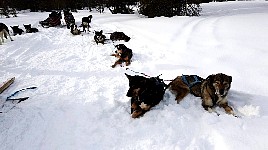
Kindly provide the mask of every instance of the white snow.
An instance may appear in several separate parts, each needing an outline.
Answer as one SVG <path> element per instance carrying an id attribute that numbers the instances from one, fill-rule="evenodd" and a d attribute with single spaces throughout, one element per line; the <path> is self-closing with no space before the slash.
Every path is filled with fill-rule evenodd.
<path id="1" fill-rule="evenodd" d="M 148 18 L 136 14 L 128 15 L 119 14 L 113 15 L 107 11 L 103 14 L 84 10 L 74 14 L 78 26 L 83 16 L 93 15 L 91 33 L 85 33 L 81 36 L 73 36 L 67 28 L 43 28 L 37 23 L 47 18 L 49 13 L 39 13 L 27 12 L 19 14 L 18 17 L 0 18 L 0 21 L 9 26 L 18 25 L 23 29 L 23 24 L 31 24 L 41 31 L 34 34 L 29 33 L 12 37 L 14 41 L 6 40 L 0 47 L 0 81 L 4 82 L 7 78 L 16 77 L 14 84 L 0 95 L 0 105 L 5 113 L 0 114 L 0 140 L 1 150 L 72 150 L 76 149 L 83 150 L 133 150 L 137 149 L 168 150 L 263 150 L 268 149 L 268 85 L 268 59 L 268 1 L 252 1 L 240 2 L 227 2 L 202 4 L 202 12 L 200 17 L 188 17 L 180 16 L 169 18 L 162 17 Z M 233 77 L 232 85 L 228 98 L 230 104 L 234 109 L 235 113 L 242 117 L 238 118 L 226 114 L 219 108 L 221 116 L 205 111 L 201 105 L 201 99 L 190 95 L 186 96 L 179 105 L 175 103 L 175 97 L 170 91 L 166 91 L 163 101 L 142 117 L 137 119 L 130 118 L 130 98 L 125 96 L 128 89 L 128 80 L 123 73 L 136 74 L 126 68 L 152 76 L 156 76 L 162 74 L 161 78 L 165 80 L 171 80 L 182 74 L 196 74 L 204 78 L 211 74 L 224 73 Z M 117 31 L 123 31 L 132 38 L 128 43 L 121 41 L 113 44 L 123 43 L 134 51 L 133 61 L 130 66 L 110 68 L 116 59 L 108 55 L 115 51 L 112 41 L 104 45 L 97 45 L 93 40 L 94 30 L 103 30 L 105 34 Z M 20 93 L 14 97 L 22 97 L 29 96 L 29 99 L 16 105 L 13 109 L 9 110 L 13 104 L 4 100 L 16 90 L 37 85 L 37 90 L 28 90 Z"/>

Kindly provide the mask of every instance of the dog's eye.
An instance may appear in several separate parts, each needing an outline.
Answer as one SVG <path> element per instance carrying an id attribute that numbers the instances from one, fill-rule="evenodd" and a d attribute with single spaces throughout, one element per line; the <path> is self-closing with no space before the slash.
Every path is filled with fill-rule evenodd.
<path id="1" fill-rule="evenodd" d="M 229 87 L 229 84 L 228 83 L 224 83 L 225 88 L 226 87 Z"/>

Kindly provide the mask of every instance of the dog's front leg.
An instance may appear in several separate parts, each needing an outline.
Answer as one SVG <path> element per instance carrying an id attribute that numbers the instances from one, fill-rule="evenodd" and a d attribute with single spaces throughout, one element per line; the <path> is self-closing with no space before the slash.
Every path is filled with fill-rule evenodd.
<path id="1" fill-rule="evenodd" d="M 115 64 L 110 67 L 114 68 L 116 68 L 114 67 L 118 64 L 121 64 L 121 60 L 119 59 L 114 63 Z"/>
<path id="2" fill-rule="evenodd" d="M 223 107 L 224 108 L 226 113 L 229 114 L 234 115 L 233 109 L 229 106 L 227 102 L 226 103 L 220 104 L 219 107 Z"/>

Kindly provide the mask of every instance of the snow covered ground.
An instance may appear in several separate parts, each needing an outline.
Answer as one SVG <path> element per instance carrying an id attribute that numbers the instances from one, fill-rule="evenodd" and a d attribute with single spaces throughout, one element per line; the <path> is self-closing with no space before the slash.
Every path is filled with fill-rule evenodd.
<path id="1" fill-rule="evenodd" d="M 107 11 L 103 14 L 85 11 L 74 13 L 76 24 L 80 25 L 82 16 L 93 15 L 91 31 L 96 30 L 102 30 L 106 33 L 117 31 L 123 31 L 132 38 L 126 43 L 121 41 L 114 44 L 123 43 L 134 51 L 133 63 L 127 68 L 153 76 L 162 74 L 161 78 L 169 81 L 182 74 L 196 74 L 205 78 L 210 74 L 223 73 L 233 76 L 233 80 L 228 99 L 235 112 L 240 118 L 227 115 L 220 109 L 221 116 L 205 111 L 202 107 L 200 99 L 188 94 L 180 104 L 176 104 L 174 95 L 167 91 L 162 102 L 138 120 L 130 117 L 130 98 L 125 96 L 128 89 L 128 80 L 123 73 L 136 74 L 123 67 L 110 68 L 116 59 L 110 55 L 115 49 L 113 43 L 108 41 L 106 45 L 97 45 L 93 40 L 94 32 L 85 33 L 81 36 L 73 36 L 67 28 L 43 28 L 37 23 L 47 18 L 49 13 L 21 13 L 15 18 L 0 18 L 0 21 L 9 26 L 18 25 L 23 29 L 23 24 L 31 24 L 39 29 L 39 33 L 13 36 L 14 41 L 6 40 L 4 44 L 0 46 L 0 81 L 4 82 L 7 78 L 16 77 L 14 84 L 0 95 L 0 105 L 5 113 L 0 114 L 0 140 L 1 150 L 100 150 L 112 149 L 117 150 L 141 149 L 164 150 L 219 150 L 263 150 L 268 149 L 268 85 L 268 69 L 268 2 L 254 2 L 234 2 L 210 3 L 202 5 L 203 10 L 200 17 L 167 17 L 147 18 L 136 14 L 132 15 L 112 15 Z M 16 105 L 13 109 L 9 110 L 13 104 L 5 102 L 5 98 L 17 90 L 37 85 L 37 90 L 28 90 L 18 94 L 13 98 L 29 96 L 29 99 Z"/>

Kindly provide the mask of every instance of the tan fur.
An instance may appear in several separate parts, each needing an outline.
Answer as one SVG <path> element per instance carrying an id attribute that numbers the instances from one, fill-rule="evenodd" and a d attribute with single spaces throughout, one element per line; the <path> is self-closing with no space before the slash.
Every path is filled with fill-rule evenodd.
<path id="1" fill-rule="evenodd" d="M 0 39 L 1 37 L 0 41 L 0 45 L 2 45 L 3 42 L 4 44 L 4 36 L 7 36 L 8 34 L 8 33 L 4 28 L 1 32 L 0 30 Z"/>
<path id="2" fill-rule="evenodd" d="M 229 90 L 231 85 L 232 77 L 221 73 L 217 73 L 219 74 L 211 75 L 203 82 L 201 86 L 202 100 L 202 104 L 204 108 L 204 109 L 208 110 L 208 111 L 212 109 L 215 105 L 225 109 L 226 114 L 230 114 L 234 115 L 233 109 L 228 105 L 227 96 Z"/>

